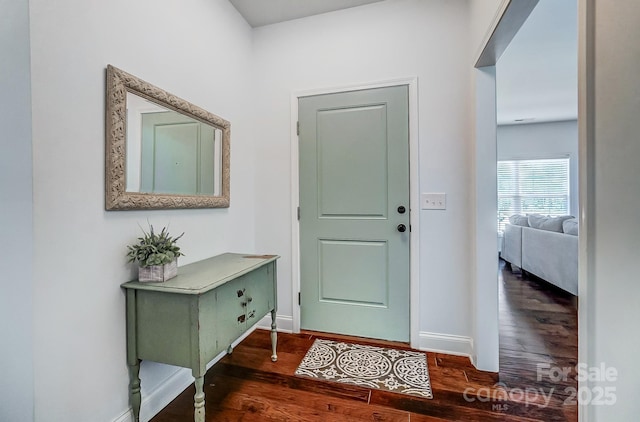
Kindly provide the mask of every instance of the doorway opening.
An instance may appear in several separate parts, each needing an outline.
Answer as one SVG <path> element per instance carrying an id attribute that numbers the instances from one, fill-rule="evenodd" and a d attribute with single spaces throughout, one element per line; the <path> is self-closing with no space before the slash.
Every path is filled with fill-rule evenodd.
<path id="1" fill-rule="evenodd" d="M 490 244 L 490 235 L 495 240 L 498 227 L 504 230 L 498 236 L 498 250 L 504 260 L 498 260 L 498 279 L 489 278 L 489 270 L 478 274 L 478 290 L 487 285 L 490 295 L 496 294 L 497 300 L 483 306 L 478 295 L 479 307 L 485 306 L 479 320 L 494 316 L 499 334 L 494 343 L 500 351 L 495 368 L 500 370 L 500 379 L 514 388 L 530 375 L 537 376 L 538 369 L 552 362 L 551 366 L 575 367 L 577 360 L 577 266 L 578 247 L 577 236 L 570 239 L 561 224 L 571 216 L 578 217 L 577 61 L 577 3 L 573 0 L 556 2 L 541 0 L 537 2 L 505 2 L 501 17 L 511 25 L 496 22 L 493 34 L 487 45 L 501 47 L 483 51 L 477 65 L 477 105 L 495 99 L 497 112 L 494 116 L 477 108 L 477 183 L 497 181 L 494 197 L 478 192 L 478 246 Z M 540 51 L 531 50 L 517 51 L 519 38 L 530 36 L 537 42 L 533 28 L 528 28 L 537 18 L 543 23 L 545 34 L 553 41 L 551 46 L 538 46 Z M 551 259 L 541 257 L 545 265 L 553 261 L 555 268 L 552 272 L 532 262 L 533 256 L 549 252 L 553 248 L 575 251 L 572 256 L 562 259 L 558 253 Z M 536 189 L 536 184 L 552 180 L 545 171 L 535 172 L 546 165 L 565 176 L 558 192 L 552 185 Z M 534 78 L 553 74 L 552 62 L 572 74 L 568 77 L 556 76 L 549 87 L 540 86 Z M 563 90 L 557 84 L 567 83 L 573 94 L 568 112 L 557 104 L 557 94 Z M 559 35 L 553 32 L 554 25 L 572 36 L 567 42 L 571 49 L 570 54 L 554 52 L 553 48 L 560 47 Z M 489 262 L 496 262 L 496 254 L 477 253 L 478 269 L 491 269 Z M 545 237 L 547 231 L 553 239 L 548 247 L 540 246 L 541 237 Z M 524 80 L 509 80 L 508 75 L 513 70 L 520 77 L 530 75 Z M 494 220 L 491 235 L 485 219 L 491 215 Z M 481 155 L 482 147 L 490 149 L 491 154 Z M 538 103 L 522 104 L 531 97 Z M 562 241 L 568 241 L 573 246 L 560 246 Z M 513 228 L 518 235 L 511 236 L 509 227 Z M 571 411 L 577 416 L 577 405 L 572 407 Z M 513 52 L 517 59 L 509 58 Z"/>
<path id="2" fill-rule="evenodd" d="M 544 365 L 551 356 L 556 365 L 570 368 L 577 359 L 578 229 L 578 197 L 577 0 L 540 0 L 496 63 L 498 240 L 500 257 L 499 286 L 500 344 L 500 370 L 507 370 L 517 356 L 524 353 L 531 365 Z"/>

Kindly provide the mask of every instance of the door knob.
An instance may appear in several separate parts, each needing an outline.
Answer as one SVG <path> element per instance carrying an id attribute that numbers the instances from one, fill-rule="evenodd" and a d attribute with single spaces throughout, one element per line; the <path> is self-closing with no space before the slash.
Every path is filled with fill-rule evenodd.
<path id="1" fill-rule="evenodd" d="M 402 205 L 397 208 L 397 212 L 400 214 L 404 214 L 406 212 L 406 208 Z"/>
<path id="2" fill-rule="evenodd" d="M 400 232 L 405 232 L 406 230 L 406 226 L 404 224 L 400 224 L 397 226 L 397 230 Z"/>

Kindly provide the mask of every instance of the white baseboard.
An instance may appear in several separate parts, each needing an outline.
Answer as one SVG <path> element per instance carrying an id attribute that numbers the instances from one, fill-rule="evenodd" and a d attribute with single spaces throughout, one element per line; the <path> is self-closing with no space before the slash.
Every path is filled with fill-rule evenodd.
<path id="1" fill-rule="evenodd" d="M 469 337 L 427 332 L 419 332 L 419 349 L 425 351 L 455 355 L 464 356 L 471 358 L 474 356 L 473 345 L 473 340 Z"/>
<path id="2" fill-rule="evenodd" d="M 142 395 L 142 401 L 140 415 L 140 422 L 147 422 L 157 414 L 181 393 L 195 381 L 190 370 L 186 368 L 179 368 L 163 382 L 158 385 L 153 391 Z M 271 316 L 267 315 L 262 319 L 251 329 L 246 332 L 237 340 L 233 343 L 233 347 L 236 346 L 257 328 L 271 330 Z M 293 325 L 292 317 L 288 316 L 277 316 L 276 320 L 277 328 L 279 332 L 291 333 Z M 112 422 L 134 422 L 133 412 L 130 408 Z M 226 351 L 216 356 L 207 366 L 207 370 L 226 355 Z"/>
<path id="3" fill-rule="evenodd" d="M 147 422 L 164 408 L 194 381 L 190 370 L 185 368 L 181 368 L 177 370 L 156 388 L 148 394 L 143 394 L 140 415 L 140 422 Z M 134 422 L 133 412 L 130 407 L 127 411 L 112 422 Z"/>
<path id="4" fill-rule="evenodd" d="M 277 315 L 276 319 L 277 331 L 285 333 L 293 333 L 293 318 L 290 316 L 283 316 Z M 271 316 L 267 315 L 258 322 L 257 327 L 261 329 L 271 329 Z"/>

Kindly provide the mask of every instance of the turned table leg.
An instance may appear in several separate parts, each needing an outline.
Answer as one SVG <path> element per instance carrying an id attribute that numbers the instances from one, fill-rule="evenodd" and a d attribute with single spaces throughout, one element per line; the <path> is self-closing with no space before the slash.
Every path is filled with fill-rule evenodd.
<path id="1" fill-rule="evenodd" d="M 194 422 L 205 422 L 205 396 L 203 388 L 204 384 L 204 376 L 195 377 L 194 413 Z"/>
<path id="2" fill-rule="evenodd" d="M 271 335 L 270 333 L 272 348 L 272 353 L 271 360 L 274 362 L 278 361 L 277 360 L 277 355 L 276 351 L 277 343 L 276 317 L 276 311 L 272 309 L 271 314 L 272 321 L 271 328 Z"/>
<path id="3" fill-rule="evenodd" d="M 139 379 L 140 361 L 136 359 L 135 363 L 129 365 L 130 379 L 129 389 L 130 397 L 130 402 L 132 407 L 134 419 L 135 422 L 139 422 L 139 417 L 141 405 L 140 378 Z"/>
<path id="4" fill-rule="evenodd" d="M 130 383 L 129 384 L 129 392 L 130 402 L 133 412 L 134 422 L 138 422 L 141 405 L 141 397 L 139 371 L 140 371 L 140 360 L 137 356 L 136 307 L 136 291 L 132 289 L 128 289 L 126 298 L 127 326 L 127 362 L 129 370 Z"/>

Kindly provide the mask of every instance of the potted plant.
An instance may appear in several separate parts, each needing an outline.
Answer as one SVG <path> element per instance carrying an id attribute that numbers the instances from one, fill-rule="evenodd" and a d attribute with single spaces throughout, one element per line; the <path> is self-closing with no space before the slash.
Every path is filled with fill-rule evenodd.
<path id="1" fill-rule="evenodd" d="M 143 229 L 144 236 L 138 238 L 138 243 L 133 245 L 127 245 L 128 251 L 129 262 L 138 262 L 139 267 L 138 281 L 143 282 L 163 282 L 177 276 L 177 258 L 184 254 L 180 252 L 180 247 L 175 243 L 185 234 L 183 233 L 175 238 L 170 236 L 166 227 L 163 227 L 160 233 L 155 233 L 152 225 L 149 225 L 150 228 L 148 233 Z"/>

